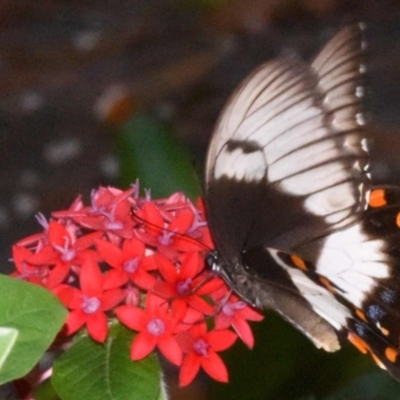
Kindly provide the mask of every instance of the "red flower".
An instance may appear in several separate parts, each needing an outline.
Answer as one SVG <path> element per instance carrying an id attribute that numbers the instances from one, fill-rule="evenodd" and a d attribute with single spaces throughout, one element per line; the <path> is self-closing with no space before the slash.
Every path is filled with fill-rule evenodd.
<path id="1" fill-rule="evenodd" d="M 105 311 L 110 310 L 122 301 L 125 295 L 123 289 L 115 289 L 104 291 L 103 284 L 103 277 L 99 268 L 96 262 L 89 258 L 82 265 L 79 278 L 81 290 L 67 285 L 60 285 L 54 290 L 56 294 L 67 308 L 71 310 L 66 323 L 67 335 L 70 335 L 78 331 L 82 326 L 86 324 L 90 336 L 95 340 L 99 342 L 104 342 L 108 333 L 108 323 Z"/>
<path id="2" fill-rule="evenodd" d="M 243 301 L 239 300 L 237 296 L 231 295 L 227 300 L 225 299 L 221 300 L 221 307 L 220 311 L 215 318 L 215 329 L 228 329 L 231 325 L 243 342 L 250 348 L 252 348 L 254 344 L 254 337 L 250 327 L 246 320 L 257 321 L 261 321 L 264 317 L 259 313 Z"/>
<path id="3" fill-rule="evenodd" d="M 204 314 L 211 315 L 214 313 L 214 308 L 200 296 L 203 292 L 197 291 L 198 286 L 205 281 L 205 277 L 197 277 L 204 267 L 204 261 L 197 252 L 192 252 L 185 254 L 180 265 L 176 267 L 172 262 L 162 255 L 155 255 L 156 262 L 159 268 L 159 271 L 164 280 L 157 283 L 154 288 L 154 292 L 165 299 L 171 300 L 174 311 L 180 318 L 184 318 L 189 306 Z"/>
<path id="4" fill-rule="evenodd" d="M 145 290 L 149 290 L 153 288 L 157 280 L 150 274 L 146 271 L 156 268 L 155 264 L 150 262 L 146 262 L 144 255 L 145 253 L 145 244 L 138 239 L 134 238 L 124 240 L 121 248 L 110 242 L 105 240 L 100 240 L 96 241 L 96 245 L 98 252 L 105 262 L 114 268 L 105 275 L 105 288 L 112 288 L 121 286 L 130 281 Z"/>
<path id="5" fill-rule="evenodd" d="M 185 354 L 180 370 L 179 379 L 179 383 L 181 387 L 189 384 L 194 378 L 201 367 L 209 375 L 214 379 L 223 382 L 228 382 L 228 372 L 223 362 L 216 352 L 224 350 L 232 346 L 236 339 L 236 335 L 231 330 L 215 330 L 207 332 L 206 324 L 202 323 L 193 326 L 190 330 L 180 333 L 177 337 L 178 342 L 182 348 Z"/>
<path id="6" fill-rule="evenodd" d="M 49 223 L 47 240 L 47 244 L 35 254 L 28 259 L 28 262 L 35 265 L 54 265 L 49 274 L 46 286 L 52 288 L 62 282 L 68 275 L 72 266 L 81 264 L 87 257 L 98 258 L 96 253 L 88 248 L 93 245 L 95 240 L 102 236 L 102 232 L 96 232 L 77 238 L 75 234 L 76 228 L 71 226 L 70 231 L 60 223 L 53 221 Z"/>
<path id="7" fill-rule="evenodd" d="M 92 191 L 92 203 L 91 207 L 76 207 L 73 209 L 52 213 L 55 218 L 72 218 L 78 224 L 86 228 L 105 232 L 110 236 L 129 238 L 133 238 L 133 227 L 134 223 L 130 215 L 131 213 L 132 203 L 131 195 L 135 192 L 135 188 L 124 191 L 114 188 L 107 188 L 101 187 L 96 191 Z"/>
<path id="8" fill-rule="evenodd" d="M 162 254 L 171 259 L 177 258 L 180 251 L 186 252 L 189 251 L 198 251 L 205 248 L 198 240 L 192 240 L 190 235 L 202 225 L 196 218 L 196 212 L 187 205 L 176 208 L 171 212 L 169 203 L 161 204 L 154 202 L 146 202 L 142 209 L 135 212 L 139 216 L 141 222 L 145 221 L 143 225 L 144 231 L 137 231 L 137 236 L 147 244 L 156 248 L 158 253 Z"/>
<path id="9" fill-rule="evenodd" d="M 13 260 L 16 267 L 17 271 L 13 272 L 11 275 L 28 281 L 39 285 L 43 285 L 43 279 L 48 276 L 49 268 L 46 266 L 36 266 L 29 263 L 26 261 L 32 257 L 32 252 L 24 247 L 17 246 L 13 246 L 12 250 L 13 252 Z"/>
<path id="10" fill-rule="evenodd" d="M 108 332 L 108 323 L 114 309 L 118 319 L 132 330 L 138 332 L 131 344 L 131 359 L 136 360 L 144 358 L 157 347 L 172 363 L 182 366 L 180 374 L 180 386 L 190 384 L 201 367 L 216 380 L 227 382 L 228 376 L 227 371 L 217 352 L 230 347 L 238 335 L 249 347 L 253 347 L 253 336 L 247 321 L 263 319 L 260 314 L 231 294 L 224 282 L 205 269 L 204 252 L 213 247 L 205 216 L 204 205 L 200 199 L 195 206 L 181 193 L 176 193 L 166 199 L 151 200 L 148 192 L 145 198 L 139 198 L 139 186 L 137 182 L 132 188 L 125 191 L 110 187 L 101 187 L 91 193 L 91 206 L 85 206 L 81 198 L 77 198 L 67 210 L 52 213 L 52 219 L 49 223 L 42 214 L 37 217 L 43 232 L 26 238 L 13 247 L 13 258 L 16 270 L 11 275 L 45 287 L 55 293 L 70 311 L 65 327 L 65 334 L 72 335 L 86 325 L 89 335 L 98 342 L 105 342 Z M 204 321 L 207 317 L 216 329 L 208 332 Z"/>
<path id="11" fill-rule="evenodd" d="M 174 335 L 178 330 L 177 320 L 168 310 L 168 304 L 162 299 L 148 292 L 146 300 L 145 310 L 137 307 L 129 306 L 120 306 L 115 311 L 117 316 L 120 321 L 131 329 L 139 332 L 132 342 L 131 349 L 131 358 L 134 360 L 139 360 L 145 357 L 157 347 L 169 361 L 176 365 L 180 365 L 182 357 L 182 351 L 177 342 Z"/>

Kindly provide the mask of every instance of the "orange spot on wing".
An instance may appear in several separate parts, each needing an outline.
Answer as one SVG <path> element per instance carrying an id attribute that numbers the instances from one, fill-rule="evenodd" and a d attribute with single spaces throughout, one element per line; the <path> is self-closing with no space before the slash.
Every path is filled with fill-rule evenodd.
<path id="1" fill-rule="evenodd" d="M 291 258 L 292 261 L 296 267 L 303 270 L 307 270 L 307 267 L 304 261 L 299 257 L 295 255 L 292 255 Z"/>
<path id="2" fill-rule="evenodd" d="M 386 336 L 390 335 L 389 334 L 389 330 L 383 327 L 379 327 L 380 331 Z"/>
<path id="3" fill-rule="evenodd" d="M 400 213 L 398 213 L 396 219 L 396 223 L 399 228 L 400 226 Z"/>
<path id="4" fill-rule="evenodd" d="M 382 189 L 376 189 L 371 192 L 369 199 L 369 206 L 372 207 L 376 208 L 377 207 L 381 207 L 387 204 L 385 197 L 385 191 Z"/>
<path id="5" fill-rule="evenodd" d="M 358 336 L 352 333 L 349 333 L 348 335 L 348 339 L 358 350 L 364 354 L 365 354 L 369 351 L 369 347 L 364 340 L 363 340 Z"/>
<path id="6" fill-rule="evenodd" d="M 385 355 L 388 360 L 393 363 L 395 363 L 398 356 L 398 352 L 393 348 L 391 347 L 387 347 L 385 350 Z"/>
<path id="7" fill-rule="evenodd" d="M 324 277 L 319 277 L 320 282 L 331 292 L 333 293 L 337 293 L 336 292 L 329 281 L 329 280 Z"/>
<path id="8" fill-rule="evenodd" d="M 364 313 L 359 309 L 356 309 L 355 312 L 358 317 L 364 321 L 367 322 L 367 320 Z"/>

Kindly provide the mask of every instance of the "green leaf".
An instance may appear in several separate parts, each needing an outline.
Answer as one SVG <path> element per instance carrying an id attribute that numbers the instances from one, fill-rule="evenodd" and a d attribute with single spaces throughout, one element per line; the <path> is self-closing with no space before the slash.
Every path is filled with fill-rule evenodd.
<path id="1" fill-rule="evenodd" d="M 38 286 L 6 276 L 0 274 L 0 327 L 4 329 L 5 335 L 0 341 L 0 384 L 19 378 L 27 374 L 36 364 L 50 345 L 61 328 L 68 313 L 55 296 L 48 291 Z"/>
<path id="2" fill-rule="evenodd" d="M 140 361 L 130 361 L 130 347 L 134 333 L 116 322 L 111 327 L 107 341 L 103 344 L 96 343 L 88 336 L 82 336 L 55 362 L 53 371 L 52 382 L 57 392 L 63 400 L 152 400 L 156 400 L 160 397 L 161 385 L 161 371 L 157 358 L 153 354 Z"/>
<path id="3" fill-rule="evenodd" d="M 0 369 L 1 369 L 11 351 L 14 346 L 18 336 L 18 330 L 17 330 L 13 328 L 6 328 L 0 327 Z"/>
<path id="4" fill-rule="evenodd" d="M 388 400 L 398 400 L 400 391 L 400 383 L 390 376 L 387 372 L 382 371 L 378 371 L 360 377 L 356 379 L 342 389 L 325 398 L 325 400 L 361 399 L 366 400 L 379 400 L 383 399 Z"/>
<path id="5" fill-rule="evenodd" d="M 60 398 L 53 385 L 52 384 L 51 379 L 49 378 L 42 382 L 34 388 L 33 394 L 33 398 L 36 400 L 60 400 Z"/>
<path id="6" fill-rule="evenodd" d="M 142 114 L 138 114 L 123 126 L 118 138 L 118 147 L 120 155 L 122 184 L 127 186 L 139 178 L 142 188 L 150 188 L 153 197 L 158 198 L 168 196 L 177 191 L 182 191 L 192 199 L 197 198 L 200 194 L 200 185 L 189 154 L 177 140 L 168 126 L 153 118 Z"/>

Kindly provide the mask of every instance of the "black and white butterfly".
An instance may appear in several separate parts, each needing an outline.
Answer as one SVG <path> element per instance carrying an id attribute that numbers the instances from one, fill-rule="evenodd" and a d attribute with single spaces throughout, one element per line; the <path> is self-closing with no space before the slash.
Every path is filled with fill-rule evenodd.
<path id="1" fill-rule="evenodd" d="M 378 364 L 400 380 L 400 188 L 388 187 L 373 188 L 368 171 L 368 152 L 362 108 L 365 44 L 362 23 L 344 28 L 330 40 L 311 64 L 293 58 L 270 61 L 258 68 L 239 87 L 228 102 L 217 125 L 209 147 L 206 170 L 206 202 L 211 231 L 217 250 L 209 255 L 208 262 L 239 295 L 257 308 L 273 308 L 310 339 L 318 347 L 332 352 L 340 348 L 340 339 L 344 336 L 364 353 L 370 353 Z"/>

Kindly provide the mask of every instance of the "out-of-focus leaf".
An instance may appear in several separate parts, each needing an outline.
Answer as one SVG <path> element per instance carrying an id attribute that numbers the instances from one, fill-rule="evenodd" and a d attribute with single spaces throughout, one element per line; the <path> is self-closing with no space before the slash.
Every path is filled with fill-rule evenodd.
<path id="1" fill-rule="evenodd" d="M 165 197 L 177 191 L 182 191 L 192 199 L 197 198 L 200 194 L 200 185 L 189 154 L 177 140 L 168 126 L 155 119 L 143 114 L 137 114 L 121 128 L 121 132 L 118 136 L 118 143 L 121 165 L 121 177 L 123 185 L 129 185 L 138 178 L 142 188 L 151 188 L 152 197 Z"/>
<path id="2" fill-rule="evenodd" d="M 400 384 L 386 372 L 382 371 L 378 371 L 360 377 L 354 380 L 342 389 L 325 398 L 324 400 L 398 400 L 400 397 Z"/>
<path id="3" fill-rule="evenodd" d="M 273 312 L 267 312 L 265 320 L 260 323 L 251 324 L 255 337 L 255 346 L 252 351 L 239 343 L 220 355 L 227 363 L 229 374 L 229 385 L 223 385 L 211 381 L 212 390 L 209 399 L 233 398 L 242 399 L 300 399 L 304 397 L 313 395 L 319 400 L 347 383 L 351 379 L 366 371 L 376 368 L 374 362 L 368 357 L 362 354 L 350 345 L 333 354 L 316 348 L 308 339 L 289 324 Z"/>
<path id="4" fill-rule="evenodd" d="M 52 383 L 50 378 L 42 382 L 34 388 L 34 394 L 33 392 L 34 398 L 36 400 L 61 400 Z"/>
<path id="5" fill-rule="evenodd" d="M 0 384 L 19 378 L 27 374 L 36 364 L 50 345 L 61 328 L 67 316 L 67 311 L 60 303 L 57 298 L 48 291 L 38 286 L 2 275 L 0 275 L 0 327 L 9 330 L 0 346 L 2 351 L 0 355 L 1 362 L 0 371 Z"/>
<path id="6" fill-rule="evenodd" d="M 130 347 L 133 337 L 133 333 L 122 325 L 114 323 L 111 327 L 106 343 L 102 344 L 96 343 L 86 335 L 81 337 L 55 362 L 53 371 L 52 382 L 57 392 L 63 400 L 152 400 L 158 400 L 161 392 L 161 372 L 159 363 L 153 353 L 141 361 L 131 361 L 130 356 Z"/>

